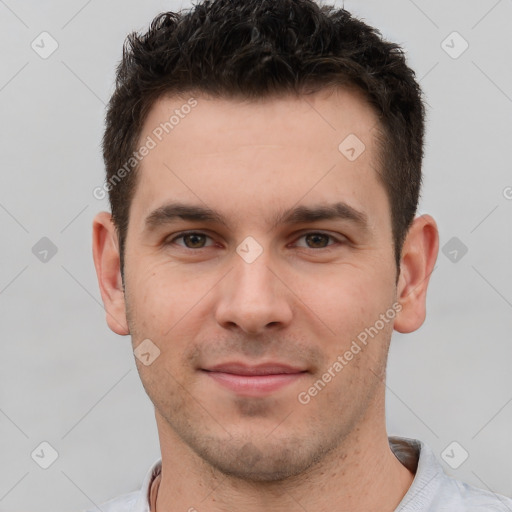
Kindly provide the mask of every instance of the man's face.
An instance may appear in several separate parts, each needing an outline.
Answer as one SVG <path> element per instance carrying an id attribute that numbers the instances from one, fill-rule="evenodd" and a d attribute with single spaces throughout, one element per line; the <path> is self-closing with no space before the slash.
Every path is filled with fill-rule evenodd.
<path id="1" fill-rule="evenodd" d="M 148 367 L 136 361 L 143 384 L 155 406 L 160 435 L 182 443 L 214 467 L 227 474 L 258 480 L 274 480 L 303 472 L 362 426 L 380 422 L 383 409 L 383 378 L 393 321 L 383 322 L 350 361 L 344 356 L 358 336 L 388 312 L 396 299 L 396 278 L 389 201 L 377 177 L 376 116 L 360 95 L 341 89 L 333 94 L 319 93 L 299 99 L 284 97 L 253 103 L 196 97 L 197 106 L 180 110 L 188 98 L 166 98 L 157 102 L 148 115 L 140 140 L 142 145 L 149 135 L 157 144 L 142 161 L 139 179 L 131 207 L 125 257 L 126 312 L 134 349 L 147 338 L 159 348 L 160 354 Z M 223 221 L 151 214 L 158 209 L 174 203 L 213 210 Z M 329 218 L 298 216 L 287 222 L 282 219 L 293 209 L 328 207 L 339 202 L 347 205 L 340 216 Z M 189 112 L 159 142 L 154 130 L 177 110 Z M 332 370 L 340 355 L 343 359 L 342 369 Z M 241 377 L 240 372 L 261 374 Z M 362 147 L 354 135 L 366 146 L 355 160 Z M 307 392 L 317 382 L 317 392 Z M 331 367 L 331 380 L 324 376 Z"/>

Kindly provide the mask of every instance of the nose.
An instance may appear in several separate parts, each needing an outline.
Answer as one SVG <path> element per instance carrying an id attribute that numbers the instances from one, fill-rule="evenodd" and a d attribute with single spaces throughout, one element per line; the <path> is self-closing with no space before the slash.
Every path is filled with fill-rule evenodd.
<path id="1" fill-rule="evenodd" d="M 278 267 L 269 255 L 268 251 L 264 251 L 256 260 L 249 263 L 237 254 L 234 255 L 233 260 L 234 267 L 219 284 L 217 305 L 215 314 L 218 324 L 225 328 L 230 329 L 237 327 L 248 334 L 261 334 L 270 329 L 276 329 L 285 327 L 290 323 L 293 315 L 291 304 L 293 294 L 288 287 L 289 283 L 280 274 Z"/>

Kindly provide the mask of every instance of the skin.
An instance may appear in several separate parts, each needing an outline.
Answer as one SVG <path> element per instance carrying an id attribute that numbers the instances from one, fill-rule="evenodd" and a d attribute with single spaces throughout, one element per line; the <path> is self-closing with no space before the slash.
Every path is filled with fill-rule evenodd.
<path id="1" fill-rule="evenodd" d="M 144 387 L 154 405 L 162 456 L 162 477 L 157 500 L 157 511 L 233 511 L 332 511 L 362 511 L 394 511 L 415 477 L 390 451 L 385 424 L 385 369 L 392 331 L 413 332 L 424 323 L 427 286 L 439 249 L 437 225 L 429 214 L 415 218 L 404 244 L 398 281 L 394 259 L 389 199 L 377 176 L 376 115 L 360 94 L 343 88 L 301 97 L 286 96 L 254 102 L 196 97 L 198 104 L 142 161 L 138 183 L 131 207 L 125 257 L 125 294 L 120 275 L 118 241 L 109 212 L 100 212 L 93 221 L 93 255 L 109 327 L 119 335 L 131 334 L 133 349 L 149 337 L 161 353 L 149 367 L 135 360 Z M 241 396 L 214 381 L 201 369 L 232 360 L 253 363 L 277 361 L 307 369 L 298 380 L 263 397 Z M 368 231 L 345 219 L 324 220 L 302 224 L 270 226 L 272 216 L 297 205 L 313 205 L 343 201 L 368 215 Z M 298 393 L 308 390 L 367 327 L 371 326 L 396 302 L 402 309 L 306 406 L 297 401 Z M 210 207 L 225 216 L 228 225 L 178 219 L 151 232 L 145 229 L 145 216 L 167 202 L 176 201 Z M 155 102 L 141 133 L 141 142 L 189 98 L 168 97 Z M 351 132 L 364 142 L 366 150 L 352 163 L 337 148 Z M 255 239 L 264 252 L 249 264 L 235 250 L 248 235 Z M 207 236 L 174 238 L 186 230 L 198 231 Z M 335 238 L 304 236 L 319 231 Z"/>

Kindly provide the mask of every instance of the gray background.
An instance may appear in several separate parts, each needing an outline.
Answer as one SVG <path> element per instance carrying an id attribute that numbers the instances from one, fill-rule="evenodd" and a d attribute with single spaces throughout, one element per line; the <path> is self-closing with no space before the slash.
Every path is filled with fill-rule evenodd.
<path id="1" fill-rule="evenodd" d="M 104 107 L 113 89 L 114 68 L 120 57 L 123 40 L 128 31 L 145 29 L 156 13 L 190 6 L 187 2 L 99 0 L 45 1 L 0 0 L 0 138 L 1 144 L 0 223 L 0 305 L 2 341 L 0 363 L 0 511 L 66 511 L 83 509 L 139 487 L 150 465 L 160 456 L 152 405 L 140 384 L 128 338 L 115 335 L 107 328 L 91 254 L 91 223 L 96 212 L 108 209 L 108 202 L 95 200 L 91 190 L 103 182 L 103 165 L 100 152 Z M 420 438 L 432 446 L 447 472 L 477 486 L 512 496 L 512 377 L 509 366 L 512 359 L 512 175 L 510 161 L 512 97 L 511 36 L 512 0 L 345 1 L 345 7 L 379 28 L 386 37 L 403 45 L 422 85 L 429 105 L 424 188 L 419 213 L 431 213 L 438 221 L 442 248 L 456 236 L 439 256 L 429 287 L 427 321 L 415 334 L 394 334 L 389 364 L 387 403 L 389 434 Z M 48 31 L 60 46 L 45 60 L 30 47 L 42 31 Z M 45 440 L 60 454 L 48 469 L 42 469 L 30 455 Z M 455 440 L 459 444 L 451 454 L 457 460 L 466 449 L 470 457 L 456 470 L 442 460 L 443 450 Z M 49 238 L 58 250 L 43 263 L 31 249 L 43 237 Z M 457 31 L 470 47 L 455 59 L 464 42 L 452 32 Z M 469 250 L 463 256 L 461 243 Z"/>

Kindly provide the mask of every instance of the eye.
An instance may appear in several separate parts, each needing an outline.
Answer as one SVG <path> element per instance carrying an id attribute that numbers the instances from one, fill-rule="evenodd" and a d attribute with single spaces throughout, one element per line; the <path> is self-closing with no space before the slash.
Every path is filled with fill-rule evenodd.
<path id="1" fill-rule="evenodd" d="M 166 242 L 166 244 L 171 244 L 178 240 L 182 239 L 185 245 L 177 244 L 183 247 L 189 249 L 200 249 L 208 247 L 205 243 L 206 239 L 212 239 L 207 235 L 200 232 L 184 232 L 174 237 Z"/>
<path id="2" fill-rule="evenodd" d="M 197 250 L 209 247 L 215 244 L 209 235 L 201 232 L 192 231 L 188 232 L 184 232 L 177 235 L 165 242 L 166 245 L 175 244 L 179 239 L 183 242 L 176 244 L 186 249 Z M 310 249 L 327 249 L 334 245 L 339 245 L 343 243 L 343 240 L 323 232 L 307 232 L 300 236 L 297 240 L 305 239 L 306 245 L 303 245 L 295 243 L 297 247 L 302 247 Z M 213 243 L 206 244 L 208 239 Z M 329 241 L 333 241 L 333 243 L 329 243 Z"/>
<path id="3" fill-rule="evenodd" d="M 343 242 L 329 234 L 321 232 L 310 232 L 302 235 L 298 240 L 303 239 L 303 237 L 308 245 L 304 246 L 299 245 L 300 247 L 304 247 L 312 249 L 321 249 L 326 248 L 333 245 L 338 245 Z M 334 240 L 334 244 L 329 244 L 328 241 L 330 240 Z"/>

